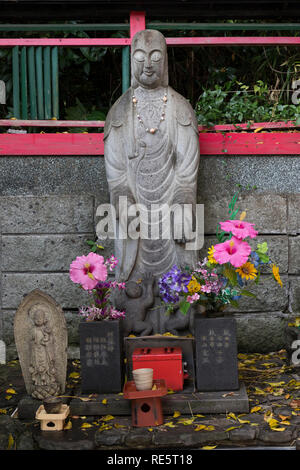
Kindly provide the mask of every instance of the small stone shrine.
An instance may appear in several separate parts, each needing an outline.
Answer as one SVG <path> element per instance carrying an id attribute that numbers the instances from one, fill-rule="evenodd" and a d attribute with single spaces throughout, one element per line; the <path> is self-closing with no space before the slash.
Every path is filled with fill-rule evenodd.
<path id="1" fill-rule="evenodd" d="M 67 364 L 67 329 L 64 314 L 60 306 L 48 295 L 37 289 L 28 294 L 21 303 L 16 313 L 14 323 L 14 336 L 27 393 L 37 399 L 42 400 L 50 396 L 55 396 L 63 394 L 65 389 Z"/>

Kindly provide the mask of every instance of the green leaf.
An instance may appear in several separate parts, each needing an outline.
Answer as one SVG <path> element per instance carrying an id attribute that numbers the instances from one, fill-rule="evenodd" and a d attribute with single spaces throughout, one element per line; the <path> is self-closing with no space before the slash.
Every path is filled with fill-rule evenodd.
<path id="1" fill-rule="evenodd" d="M 230 303 L 233 307 L 238 308 L 239 306 L 238 302 L 236 300 L 232 300 L 231 298 Z"/>
<path id="2" fill-rule="evenodd" d="M 269 261 L 269 257 L 263 253 L 262 253 L 258 251 L 257 252 L 257 253 L 260 259 L 263 263 L 268 263 Z"/>
<path id="3" fill-rule="evenodd" d="M 268 250 L 268 246 L 267 242 L 263 242 L 262 244 L 258 244 L 257 247 L 259 252 L 265 254 L 266 254 Z"/>
<path id="4" fill-rule="evenodd" d="M 228 266 L 227 265 L 224 269 L 223 274 L 229 281 L 232 287 L 237 285 L 237 275 L 236 271 Z"/>
<path id="5" fill-rule="evenodd" d="M 243 290 L 239 293 L 242 295 L 249 297 L 256 298 L 256 295 L 251 292 L 246 290 Z"/>
<path id="6" fill-rule="evenodd" d="M 184 314 L 185 315 L 186 315 L 190 307 L 190 303 L 185 300 L 184 299 L 181 303 L 180 301 L 180 309 L 179 307 L 180 312 Z"/>

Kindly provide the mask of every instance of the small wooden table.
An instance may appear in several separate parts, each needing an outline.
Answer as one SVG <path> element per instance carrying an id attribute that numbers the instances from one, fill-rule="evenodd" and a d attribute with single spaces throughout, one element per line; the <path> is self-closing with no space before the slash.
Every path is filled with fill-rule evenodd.
<path id="1" fill-rule="evenodd" d="M 138 427 L 151 426 L 157 426 L 164 423 L 161 401 L 161 397 L 167 394 L 167 388 L 164 380 L 153 380 L 153 387 L 155 384 L 155 389 L 141 391 L 137 391 L 134 380 L 128 382 L 124 385 L 123 394 L 123 398 L 131 400 L 132 422 L 132 426 Z"/>

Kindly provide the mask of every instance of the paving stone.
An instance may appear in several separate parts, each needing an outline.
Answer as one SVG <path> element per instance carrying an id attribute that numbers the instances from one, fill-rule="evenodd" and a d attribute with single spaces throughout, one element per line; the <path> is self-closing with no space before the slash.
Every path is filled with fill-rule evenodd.
<path id="1" fill-rule="evenodd" d="M 5 309 L 17 309 L 24 296 L 33 290 L 37 288 L 48 294 L 52 297 L 64 308 L 68 309 L 75 308 L 77 309 L 89 300 L 88 293 L 69 280 L 69 273 L 8 273 L 2 275 L 2 307 Z"/>
<path id="2" fill-rule="evenodd" d="M 232 441 L 240 441 L 242 442 L 247 441 L 251 441 L 255 440 L 256 436 L 256 429 L 253 429 L 255 428 L 248 426 L 244 426 L 246 427 L 237 428 L 230 431 L 229 432 L 229 439 Z"/>
<path id="3" fill-rule="evenodd" d="M 67 196 L 61 195 L 59 196 L 22 196 L 0 197 L 0 214 L 1 218 L 2 234 L 51 233 L 88 233 L 94 231 L 93 222 L 93 196 L 77 195 Z"/>
<path id="4" fill-rule="evenodd" d="M 289 251 L 290 255 L 289 260 L 289 273 L 292 274 L 300 274 L 300 236 L 295 236 L 297 237 L 289 237 Z"/>
<path id="5" fill-rule="evenodd" d="M 107 447 L 120 446 L 124 444 L 124 441 L 128 433 L 128 430 L 121 429 L 115 430 L 117 429 L 110 429 L 112 430 L 107 430 L 103 431 L 97 430 L 95 434 L 95 443 L 96 447 Z"/>
<path id="6" fill-rule="evenodd" d="M 292 194 L 288 196 L 288 233 L 296 235 L 296 234 L 300 234 L 300 215 L 299 211 L 300 203 L 300 194 Z"/>
<path id="7" fill-rule="evenodd" d="M 137 448 L 146 448 L 152 444 L 153 434 L 144 428 L 134 428 L 130 430 L 130 432 L 125 436 L 125 440 L 124 442 L 127 447 L 139 449 Z"/>
<path id="8" fill-rule="evenodd" d="M 259 429 L 258 439 L 264 443 L 271 444 L 283 444 L 289 442 L 291 442 L 293 437 L 293 433 L 290 429 L 286 429 L 283 431 L 278 432 L 267 429 Z"/>
<path id="9" fill-rule="evenodd" d="M 300 277 L 293 277 L 289 279 L 290 291 L 289 290 L 290 295 L 290 299 L 289 310 L 294 313 L 296 314 L 300 312 Z"/>
<path id="10" fill-rule="evenodd" d="M 75 235 L 34 235 L 2 236 L 2 271 L 7 272 L 56 271 L 68 271 L 70 263 L 78 256 L 88 253 L 88 246 L 85 241 L 94 237 L 93 232 L 85 235 L 73 234 Z"/>
<path id="11" fill-rule="evenodd" d="M 33 435 L 34 439 L 38 446 L 42 450 L 69 450 L 67 451 L 76 450 L 91 450 L 95 449 L 95 444 L 93 439 L 89 438 L 81 438 L 71 431 L 66 432 L 64 431 L 35 431 Z"/>
<path id="12" fill-rule="evenodd" d="M 216 430 L 210 431 L 194 431 L 194 428 L 185 431 L 184 426 L 181 429 L 177 428 L 171 428 L 166 432 L 159 430 L 154 434 L 153 440 L 153 444 L 157 447 L 177 448 L 184 447 L 199 447 L 206 443 L 216 442 L 225 440 L 225 442 L 228 438 L 227 432 L 223 431 Z"/>
<path id="13" fill-rule="evenodd" d="M 242 193 L 238 198 L 236 208 L 247 212 L 247 221 L 255 224 L 255 229 L 259 231 L 259 234 L 287 234 L 287 202 L 285 197 L 279 194 L 273 193 L 262 194 L 262 193 L 251 192 L 246 194 Z M 205 234 L 215 234 L 218 222 L 228 219 L 228 205 L 233 195 L 227 201 L 219 192 L 208 196 L 202 193 L 198 197 L 198 203 L 204 204 L 204 226 Z"/>
<path id="14" fill-rule="evenodd" d="M 230 307 L 225 311 L 232 312 L 277 312 L 279 311 L 284 312 L 288 309 L 289 295 L 289 284 L 287 275 L 281 275 L 281 278 L 283 285 L 282 289 L 278 284 L 270 275 L 262 275 L 258 285 L 254 284 L 251 285 L 251 291 L 257 298 L 251 298 L 244 296 L 239 300 L 239 307 L 237 308 Z"/>
<path id="15" fill-rule="evenodd" d="M 236 314 L 234 315 L 237 322 L 237 332 L 238 352 L 249 352 L 266 353 L 279 350 L 285 347 L 286 341 L 284 333 L 284 328 L 289 318 L 280 312 L 262 312 L 246 314 L 248 313 Z"/>

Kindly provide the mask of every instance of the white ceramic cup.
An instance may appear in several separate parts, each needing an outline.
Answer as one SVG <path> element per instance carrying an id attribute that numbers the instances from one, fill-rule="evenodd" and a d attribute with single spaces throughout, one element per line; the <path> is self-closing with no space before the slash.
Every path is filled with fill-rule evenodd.
<path id="1" fill-rule="evenodd" d="M 152 389 L 153 381 L 153 369 L 147 368 L 142 368 L 140 369 L 136 369 L 132 372 L 137 391 L 147 390 L 151 390 Z"/>

